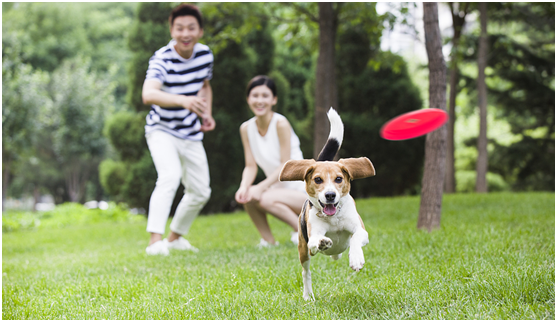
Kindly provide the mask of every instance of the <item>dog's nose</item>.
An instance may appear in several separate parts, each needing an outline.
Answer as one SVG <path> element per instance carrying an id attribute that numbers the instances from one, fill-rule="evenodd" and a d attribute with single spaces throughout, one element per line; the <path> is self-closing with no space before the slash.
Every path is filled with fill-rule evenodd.
<path id="1" fill-rule="evenodd" d="M 326 192 L 325 195 L 326 201 L 329 202 L 333 202 L 335 200 L 336 194 L 335 192 Z"/>

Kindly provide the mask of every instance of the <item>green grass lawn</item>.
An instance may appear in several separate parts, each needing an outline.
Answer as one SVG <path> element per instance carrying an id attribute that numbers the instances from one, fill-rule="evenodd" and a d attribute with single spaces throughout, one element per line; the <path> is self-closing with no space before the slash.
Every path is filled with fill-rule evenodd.
<path id="1" fill-rule="evenodd" d="M 444 196 L 441 230 L 430 233 L 416 230 L 419 197 L 375 198 L 356 201 L 369 235 L 370 242 L 364 249 L 366 263 L 362 271 L 355 273 L 349 268 L 347 254 L 337 262 L 319 254 L 312 258 L 312 275 L 316 302 L 305 302 L 302 297 L 301 267 L 297 258 L 297 249 L 289 241 L 289 229 L 285 224 L 271 219 L 271 226 L 281 246 L 261 250 L 256 247 L 260 237 L 244 212 L 198 217 L 186 239 L 201 250 L 197 253 L 174 251 L 167 257 L 145 255 L 148 238 L 144 220 L 90 222 L 72 226 L 44 227 L 2 233 L 2 319 L 9 319 L 366 319 L 555 319 L 555 193 L 495 193 L 486 195 L 466 194 Z"/>

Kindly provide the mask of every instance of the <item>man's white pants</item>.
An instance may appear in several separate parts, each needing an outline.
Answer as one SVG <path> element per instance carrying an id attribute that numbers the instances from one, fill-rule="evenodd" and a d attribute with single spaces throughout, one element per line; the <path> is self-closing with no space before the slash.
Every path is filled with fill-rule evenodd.
<path id="1" fill-rule="evenodd" d="M 183 235 L 187 234 L 192 223 L 208 200 L 211 194 L 208 162 L 202 142 L 180 139 L 162 131 L 154 131 L 146 135 L 147 142 L 158 176 L 155 188 L 151 196 L 148 215 L 147 232 L 164 234 L 166 223 L 168 219 L 174 197 L 181 181 L 185 187 L 185 193 L 177 208 L 170 226 L 171 231 Z"/>

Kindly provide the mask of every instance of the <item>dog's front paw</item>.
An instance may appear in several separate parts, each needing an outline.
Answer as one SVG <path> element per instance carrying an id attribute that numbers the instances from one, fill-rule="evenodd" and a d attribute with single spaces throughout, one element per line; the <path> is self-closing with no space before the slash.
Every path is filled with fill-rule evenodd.
<path id="1" fill-rule="evenodd" d="M 351 247 L 349 254 L 349 264 L 352 269 L 357 272 L 362 269 L 365 262 L 365 261 L 362 249 L 360 248 L 352 249 Z"/>
<path id="2" fill-rule="evenodd" d="M 326 237 L 325 237 L 319 241 L 319 243 L 318 247 L 320 251 L 323 251 L 328 249 L 332 247 L 333 243 L 331 239 Z"/>
<path id="3" fill-rule="evenodd" d="M 316 255 L 319 251 L 323 251 L 328 249 L 333 246 L 332 245 L 333 243 L 331 239 L 326 237 L 321 238 L 323 239 L 316 240 L 316 239 L 312 240 L 308 243 L 308 247 L 310 252 L 311 257 L 312 256 Z"/>

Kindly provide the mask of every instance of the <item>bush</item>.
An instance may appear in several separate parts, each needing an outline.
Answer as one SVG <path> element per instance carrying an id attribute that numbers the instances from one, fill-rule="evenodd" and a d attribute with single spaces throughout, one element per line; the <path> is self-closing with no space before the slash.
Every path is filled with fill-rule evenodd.
<path id="1" fill-rule="evenodd" d="M 151 156 L 148 150 L 145 150 L 144 154 L 137 162 L 130 164 L 127 168 L 126 180 L 121 189 L 121 194 L 125 201 L 134 207 L 141 207 L 145 209 L 148 209 L 150 198 L 155 186 L 157 178 L 157 173 Z"/>
<path id="2" fill-rule="evenodd" d="M 476 171 L 463 170 L 461 171 L 457 171 L 455 175 L 456 179 L 456 188 L 457 192 L 475 192 L 476 176 Z M 500 175 L 493 173 L 489 172 L 487 173 L 488 191 L 490 192 L 505 191 L 509 191 L 509 186 Z"/>
<path id="3" fill-rule="evenodd" d="M 3 233 L 40 228 L 59 228 L 74 225 L 81 225 L 102 222 L 117 222 L 144 221 L 146 217 L 140 216 L 132 215 L 124 204 L 117 204 L 110 201 L 107 210 L 95 209 L 89 209 L 78 203 L 65 203 L 50 211 L 42 212 L 5 212 L 2 216 L 2 229 Z"/>
<path id="4" fill-rule="evenodd" d="M 110 195 L 114 197 L 119 201 L 121 191 L 121 187 L 124 185 L 126 177 L 126 167 L 124 163 L 115 161 L 111 159 L 105 159 L 99 166 L 99 175 L 101 184 L 104 190 Z"/>
<path id="5" fill-rule="evenodd" d="M 138 113 L 123 111 L 115 114 L 107 121 L 103 131 L 105 136 L 109 139 L 112 145 L 118 153 L 122 161 L 134 161 L 139 159 L 143 156 L 144 151 L 148 149 L 145 137 L 145 113 Z"/>
<path id="6" fill-rule="evenodd" d="M 144 125 L 145 127 L 145 117 L 144 113 L 127 112 L 125 111 L 116 114 L 107 122 L 103 133 L 108 137 L 112 145 L 115 149 L 121 161 L 117 161 L 109 159 L 104 160 L 99 167 L 100 182 L 106 192 L 116 201 L 123 201 L 134 207 L 141 207 L 147 209 L 152 191 L 153 191 L 157 176 L 155 168 L 146 143 Z"/>

